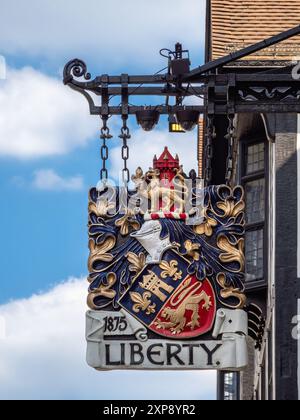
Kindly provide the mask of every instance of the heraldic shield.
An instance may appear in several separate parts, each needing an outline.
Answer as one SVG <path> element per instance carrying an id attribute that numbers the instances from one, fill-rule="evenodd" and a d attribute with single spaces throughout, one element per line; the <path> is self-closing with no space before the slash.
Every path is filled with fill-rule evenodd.
<path id="1" fill-rule="evenodd" d="M 197 337 L 211 330 L 215 319 L 216 305 L 214 291 L 209 280 L 199 281 L 195 275 L 189 274 L 189 261 L 184 258 L 173 250 L 167 250 L 163 255 L 161 261 L 157 264 L 148 264 L 136 277 L 132 285 L 119 301 L 120 305 L 144 324 L 151 330 L 165 337 L 181 339 Z"/>
<path id="2" fill-rule="evenodd" d="M 153 165 L 146 173 L 139 167 L 132 177 L 134 188 L 115 187 L 107 183 L 90 191 L 89 212 L 89 288 L 88 303 L 90 310 L 87 315 L 88 363 L 97 369 L 134 368 L 140 361 L 140 368 L 151 368 L 156 365 L 152 352 L 165 352 L 165 359 L 158 365 L 167 368 L 190 368 L 239 369 L 246 364 L 247 313 L 243 310 L 246 302 L 244 291 L 244 193 L 241 187 L 232 188 L 225 185 L 204 187 L 194 170 L 186 175 L 179 161 L 179 156 L 174 158 L 166 147 L 161 156 L 153 159 Z M 182 352 L 181 358 L 173 355 L 178 351 Z"/>

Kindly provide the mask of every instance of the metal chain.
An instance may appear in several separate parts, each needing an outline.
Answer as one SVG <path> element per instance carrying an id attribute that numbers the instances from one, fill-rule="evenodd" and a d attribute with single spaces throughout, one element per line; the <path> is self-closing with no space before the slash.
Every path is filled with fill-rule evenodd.
<path id="1" fill-rule="evenodd" d="M 122 173 L 122 181 L 126 187 L 130 180 L 130 173 L 128 168 L 129 150 L 128 141 L 131 137 L 130 133 L 129 128 L 127 125 L 127 117 L 123 117 L 123 125 L 121 129 L 121 133 L 119 136 L 123 141 L 121 152 L 123 163 L 124 163 Z"/>
<path id="2" fill-rule="evenodd" d="M 205 147 L 205 172 L 204 177 L 206 185 L 210 185 L 212 178 L 212 169 L 213 147 L 213 140 L 216 136 L 215 129 L 213 122 L 214 118 L 212 116 L 208 116 L 207 119 L 206 129 L 206 133 L 205 138 L 206 136 Z"/>
<path id="3" fill-rule="evenodd" d="M 103 124 L 101 131 L 100 139 L 102 139 L 102 143 L 100 151 L 100 154 L 102 162 L 102 167 L 100 171 L 100 177 L 101 181 L 105 184 L 107 181 L 108 177 L 107 162 L 109 155 L 109 151 L 106 141 L 112 138 L 112 135 L 110 135 L 110 131 L 107 125 L 107 118 L 102 118 Z"/>
<path id="4" fill-rule="evenodd" d="M 235 130 L 234 121 L 235 115 L 231 113 L 228 117 L 229 122 L 228 126 L 227 135 L 224 137 L 227 139 L 228 143 L 228 152 L 226 166 L 226 172 L 225 177 L 226 181 L 226 185 L 230 185 L 232 180 L 234 167 L 234 160 L 233 153 L 234 155 L 235 134 Z"/>

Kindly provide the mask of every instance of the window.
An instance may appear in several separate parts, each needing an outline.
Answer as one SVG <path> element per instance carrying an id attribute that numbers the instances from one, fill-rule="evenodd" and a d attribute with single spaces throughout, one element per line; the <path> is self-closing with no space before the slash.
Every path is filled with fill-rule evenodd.
<path id="1" fill-rule="evenodd" d="M 218 400 L 240 400 L 240 374 L 237 372 L 227 372 L 219 371 L 218 374 Z"/>
<path id="2" fill-rule="evenodd" d="M 266 194 L 266 181 L 267 143 L 265 140 L 260 139 L 258 140 L 244 140 L 241 144 L 241 182 L 245 190 L 246 218 L 245 253 L 246 259 L 246 282 L 248 287 L 254 287 L 264 285 L 266 277 L 265 272 L 264 256 L 265 228 Z"/>
<path id="3" fill-rule="evenodd" d="M 245 188 L 246 201 L 247 205 L 246 214 L 246 220 L 248 224 L 259 222 L 264 222 L 265 206 L 265 199 L 264 195 L 265 191 L 265 179 L 263 178 L 257 180 L 246 183 Z"/>
<path id="4" fill-rule="evenodd" d="M 238 400 L 238 377 L 237 373 L 236 373 L 230 372 L 232 373 L 225 373 L 224 378 L 224 400 Z"/>
<path id="5" fill-rule="evenodd" d="M 245 243 L 246 255 L 246 281 L 250 281 L 263 278 L 263 271 L 264 267 L 263 262 L 264 255 L 263 254 L 263 229 L 258 229 L 256 230 L 250 230 L 246 232 L 246 239 Z"/>
<path id="6" fill-rule="evenodd" d="M 265 153 L 265 147 L 264 142 L 256 144 L 252 145 L 251 145 L 246 148 L 246 161 L 247 159 L 246 168 L 246 172 L 247 174 L 251 174 L 261 170 L 264 170 Z"/>

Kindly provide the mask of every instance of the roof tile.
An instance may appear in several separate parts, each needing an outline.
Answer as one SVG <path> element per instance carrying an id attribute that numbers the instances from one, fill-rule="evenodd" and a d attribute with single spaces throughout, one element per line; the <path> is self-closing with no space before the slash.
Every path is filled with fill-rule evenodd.
<path id="1" fill-rule="evenodd" d="M 216 59 L 233 52 L 294 27 L 300 24 L 300 0 L 211 0 L 211 31 L 212 59 Z M 300 57 L 300 36 L 297 36 L 272 47 L 250 56 L 245 60 L 292 60 Z"/>

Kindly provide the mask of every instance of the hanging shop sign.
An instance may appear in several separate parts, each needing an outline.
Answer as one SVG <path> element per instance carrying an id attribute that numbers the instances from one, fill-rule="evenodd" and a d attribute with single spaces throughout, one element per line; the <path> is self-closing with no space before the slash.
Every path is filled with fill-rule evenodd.
<path id="1" fill-rule="evenodd" d="M 161 156 L 154 159 L 152 167 L 145 173 L 140 167 L 132 177 L 134 188 L 130 189 L 126 181 L 123 187 L 115 187 L 105 180 L 100 187 L 91 189 L 89 204 L 89 278 L 88 311 L 86 317 L 87 359 L 89 365 L 100 370 L 123 369 L 199 369 L 242 370 L 247 364 L 247 350 L 246 341 L 248 322 L 244 307 L 246 300 L 244 293 L 244 210 L 243 191 L 241 187 L 217 186 L 202 187 L 192 170 L 187 177 L 177 155 L 173 157 L 166 147 Z M 126 134 L 123 133 L 124 148 L 126 152 Z"/>

